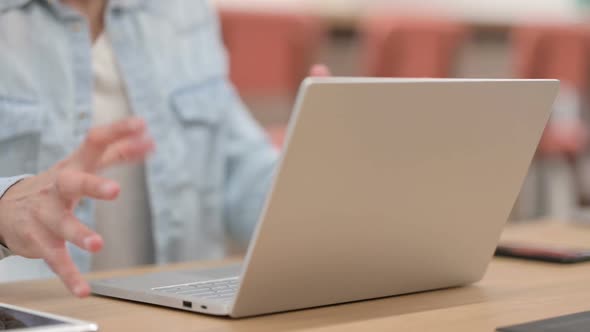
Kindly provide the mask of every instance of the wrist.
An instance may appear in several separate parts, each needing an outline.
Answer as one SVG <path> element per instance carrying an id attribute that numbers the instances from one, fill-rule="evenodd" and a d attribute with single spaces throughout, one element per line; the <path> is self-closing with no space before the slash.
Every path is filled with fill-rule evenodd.
<path id="1" fill-rule="evenodd" d="M 24 175 L 20 176 L 7 179 L 8 185 L 5 185 L 3 189 L 1 185 L 0 188 L 0 202 L 4 199 L 8 199 L 12 198 L 15 191 L 15 187 L 18 187 L 18 185 L 22 185 L 21 181 L 22 182 L 27 179 L 33 176 L 31 175 Z"/>
<path id="2" fill-rule="evenodd" d="M 11 216 L 10 209 L 14 203 L 14 199 L 12 199 L 13 194 L 20 183 L 31 175 L 24 175 L 8 179 L 8 186 L 5 186 L 0 192 L 0 245 L 7 247 L 6 242 L 3 236 L 2 231 L 5 227 L 6 222 L 11 219 L 10 214 Z"/>

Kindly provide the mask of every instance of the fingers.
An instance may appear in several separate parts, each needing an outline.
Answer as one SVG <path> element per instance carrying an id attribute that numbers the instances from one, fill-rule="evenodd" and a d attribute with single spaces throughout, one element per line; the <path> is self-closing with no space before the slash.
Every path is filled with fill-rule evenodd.
<path id="1" fill-rule="evenodd" d="M 83 170 L 92 171 L 97 170 L 97 164 L 101 159 L 104 153 L 110 145 L 118 141 L 127 137 L 142 137 L 146 128 L 145 122 L 139 118 L 130 118 L 110 125 L 93 128 L 90 130 L 83 144 L 74 156 L 74 160 Z"/>
<path id="2" fill-rule="evenodd" d="M 103 200 L 112 200 L 116 198 L 120 191 L 120 187 L 116 182 L 91 174 L 75 170 L 67 170 L 59 172 L 56 182 L 56 188 L 61 197 L 66 200 L 75 200 L 84 197 L 88 197 Z"/>
<path id="3" fill-rule="evenodd" d="M 330 69 L 325 65 L 321 64 L 317 64 L 313 66 L 312 67 L 310 71 L 310 76 L 317 77 L 327 77 L 331 76 L 331 74 Z"/>
<path id="4" fill-rule="evenodd" d="M 77 199 L 78 197 L 91 195 L 91 192 L 103 186 L 99 182 L 106 181 L 108 183 L 113 181 L 101 179 L 93 175 L 90 175 L 75 171 L 64 172 L 67 176 L 62 175 L 61 184 L 56 191 L 60 191 L 61 198 L 46 203 L 38 216 L 38 227 L 48 231 L 49 233 L 62 241 L 70 242 L 84 250 L 91 252 L 96 252 L 103 248 L 103 240 L 99 235 L 87 227 L 73 215 L 69 200 Z M 83 180 L 74 180 L 78 178 Z"/>
<path id="5" fill-rule="evenodd" d="M 562 123 L 560 124 L 549 124 L 544 133 L 539 145 L 539 151 L 546 155 L 556 155 L 565 154 L 576 155 L 580 153 L 585 149 L 587 142 L 587 130 L 583 125 L 576 123 Z"/>
<path id="6" fill-rule="evenodd" d="M 87 282 L 83 278 L 81 274 L 73 262 L 64 244 L 57 248 L 53 248 L 49 245 L 43 246 L 46 248 L 50 248 L 44 257 L 45 262 L 49 265 L 53 272 L 57 274 L 69 290 L 75 295 L 79 297 L 87 297 L 90 293 L 90 288 Z"/>
<path id="7" fill-rule="evenodd" d="M 87 227 L 72 214 L 69 214 L 59 220 L 55 220 L 51 226 L 50 231 L 59 238 L 72 243 L 82 249 L 94 253 L 100 251 L 103 246 L 103 241 L 102 237 Z"/>
<path id="8" fill-rule="evenodd" d="M 26 237 L 30 242 L 29 246 L 33 247 L 30 258 L 42 258 L 47 264 L 60 278 L 69 290 L 75 295 L 79 297 L 83 297 L 88 296 L 90 292 L 90 288 L 73 262 L 67 249 L 64 241 L 54 236 L 46 227 L 35 227 L 34 230 L 28 232 Z"/>
<path id="9" fill-rule="evenodd" d="M 135 162 L 140 161 L 145 159 L 149 153 L 153 152 L 155 148 L 155 144 L 152 138 L 146 137 L 142 137 L 138 138 L 133 138 L 124 140 L 109 147 L 98 164 L 98 168 L 101 169 L 113 166 L 119 164 Z"/>

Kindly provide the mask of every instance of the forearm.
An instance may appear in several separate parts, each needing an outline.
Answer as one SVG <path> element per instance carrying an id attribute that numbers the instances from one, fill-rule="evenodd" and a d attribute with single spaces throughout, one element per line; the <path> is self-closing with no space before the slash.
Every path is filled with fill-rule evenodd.
<path id="1" fill-rule="evenodd" d="M 232 183 L 234 187 L 228 188 L 227 195 L 227 202 L 226 221 L 231 237 L 242 247 L 246 247 L 250 239 L 261 214 L 272 181 L 276 159 L 274 155 L 266 155 L 259 159 L 258 165 L 253 165 L 249 170 L 245 167 L 241 176 Z M 267 162 L 259 162 L 263 160 Z"/>

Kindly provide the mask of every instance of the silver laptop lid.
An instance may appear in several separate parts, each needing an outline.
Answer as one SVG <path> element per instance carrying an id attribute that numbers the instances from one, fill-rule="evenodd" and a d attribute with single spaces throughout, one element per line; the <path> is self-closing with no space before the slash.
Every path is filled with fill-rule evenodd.
<path id="1" fill-rule="evenodd" d="M 374 79 L 329 78 L 307 80 L 303 84 L 289 132 L 289 137 L 272 191 L 248 253 L 240 290 L 231 315 L 238 317 L 339 303 L 467 284 L 481 278 L 492 255 L 502 227 L 513 205 L 550 113 L 551 106 L 558 89 L 558 82 L 553 80 Z"/>

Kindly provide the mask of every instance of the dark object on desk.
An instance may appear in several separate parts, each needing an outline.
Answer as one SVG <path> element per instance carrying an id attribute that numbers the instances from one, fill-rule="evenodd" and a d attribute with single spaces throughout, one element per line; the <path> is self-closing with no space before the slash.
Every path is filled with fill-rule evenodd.
<path id="1" fill-rule="evenodd" d="M 590 312 L 583 312 L 575 314 L 557 317 L 549 319 L 532 322 L 508 327 L 503 327 L 496 330 L 499 332 L 585 332 L 590 330 Z"/>
<path id="2" fill-rule="evenodd" d="M 6 312 L 0 311 L 0 330 L 7 330 L 27 327 L 24 323 L 20 321 Z"/>
<path id="3" fill-rule="evenodd" d="M 48 327 L 58 325 L 63 323 L 61 322 L 50 318 L 44 317 L 21 311 L 15 310 L 11 308 L 7 308 L 0 306 L 0 330 L 14 330 L 27 328 Z"/>
<path id="4" fill-rule="evenodd" d="M 504 244 L 500 244 L 497 248 L 495 254 L 496 256 L 516 258 L 540 261 L 553 263 L 566 264 L 580 263 L 590 261 L 590 251 L 586 250 L 579 250 L 555 248 L 535 246 Z"/>

